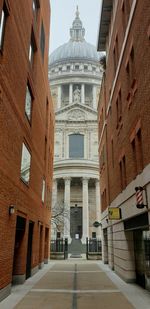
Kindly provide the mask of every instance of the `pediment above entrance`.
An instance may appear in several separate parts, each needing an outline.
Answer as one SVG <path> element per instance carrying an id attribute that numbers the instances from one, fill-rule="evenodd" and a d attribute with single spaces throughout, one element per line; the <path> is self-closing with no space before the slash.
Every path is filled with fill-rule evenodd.
<path id="1" fill-rule="evenodd" d="M 69 120 L 74 121 L 78 120 L 76 121 L 82 121 L 86 120 L 86 116 L 85 112 L 81 111 L 83 110 L 77 109 L 75 109 L 71 111 L 69 113 L 68 111 L 67 118 Z"/>
<path id="2" fill-rule="evenodd" d="M 92 121 L 96 121 L 97 119 L 97 112 L 91 108 L 88 107 L 84 105 L 78 103 L 76 104 L 72 104 L 65 107 L 55 113 L 56 121 Z"/>

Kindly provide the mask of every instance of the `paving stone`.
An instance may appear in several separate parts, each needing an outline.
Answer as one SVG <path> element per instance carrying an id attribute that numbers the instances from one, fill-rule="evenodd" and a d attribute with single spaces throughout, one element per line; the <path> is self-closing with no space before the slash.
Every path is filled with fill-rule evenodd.
<path id="1" fill-rule="evenodd" d="M 56 273 L 50 272 L 44 276 L 34 287 L 36 289 L 40 288 L 41 289 L 71 289 L 73 285 L 73 277 L 74 277 L 73 273 L 66 272 L 64 273 L 58 272 Z"/>
<path id="2" fill-rule="evenodd" d="M 77 308 L 80 309 L 92 309 L 90 308 L 99 309 L 120 309 L 118 308 L 125 309 L 131 309 L 135 308 L 129 302 L 121 293 L 108 293 L 92 294 L 88 293 L 86 294 L 79 294 L 77 297 Z"/>
<path id="3" fill-rule="evenodd" d="M 95 273 L 79 273 L 77 276 L 77 289 L 92 290 L 94 290 L 117 289 L 117 288 L 107 276 L 104 272 L 99 272 Z"/>
<path id="4" fill-rule="evenodd" d="M 71 309 L 72 307 L 72 295 L 70 294 L 59 293 L 59 296 L 57 293 L 53 293 L 37 292 L 39 293 L 33 292 L 31 292 L 27 294 L 27 296 L 14 308 L 17 309 Z"/>
<path id="5" fill-rule="evenodd" d="M 24 285 L 20 285 L 13 289 L 12 294 L 6 299 L 0 303 L 0 309 L 120 309 L 118 308 L 125 309 L 149 309 L 150 298 L 150 294 L 136 285 L 125 283 L 105 265 L 94 262 L 84 260 L 74 261 L 70 260 L 61 262 L 57 262 L 53 265 L 47 266 L 47 271 L 41 270 L 43 273 L 42 278 L 40 273 L 27 280 Z"/>

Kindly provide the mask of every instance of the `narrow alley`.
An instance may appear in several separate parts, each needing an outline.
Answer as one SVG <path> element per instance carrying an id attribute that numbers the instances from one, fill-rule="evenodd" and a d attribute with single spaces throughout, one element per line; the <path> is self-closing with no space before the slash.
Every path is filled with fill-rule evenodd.
<path id="1" fill-rule="evenodd" d="M 33 277 L 27 280 L 24 285 L 17 285 L 13 287 L 11 295 L 0 304 L 0 309 L 36 309 L 40 308 L 47 309 L 93 309 L 91 308 L 97 309 L 102 308 L 113 309 L 117 308 L 126 309 L 138 308 L 147 309 L 149 308 L 149 293 L 135 284 L 127 284 L 123 281 L 112 271 L 105 265 L 98 261 L 88 261 L 81 259 L 70 259 L 66 261 L 51 262 Z"/>

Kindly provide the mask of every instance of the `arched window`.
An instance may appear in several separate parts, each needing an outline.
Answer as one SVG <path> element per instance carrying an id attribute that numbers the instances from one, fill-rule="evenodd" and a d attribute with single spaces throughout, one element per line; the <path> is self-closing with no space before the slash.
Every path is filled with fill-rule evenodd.
<path id="1" fill-rule="evenodd" d="M 73 134 L 69 135 L 69 158 L 84 158 L 84 135 L 80 134 Z"/>

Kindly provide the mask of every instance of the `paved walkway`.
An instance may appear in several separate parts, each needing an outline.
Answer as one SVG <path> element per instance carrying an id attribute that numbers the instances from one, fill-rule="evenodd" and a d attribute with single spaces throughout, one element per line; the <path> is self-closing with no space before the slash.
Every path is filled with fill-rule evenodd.
<path id="1" fill-rule="evenodd" d="M 51 262 L 47 265 L 34 276 L 26 281 L 24 285 L 20 285 L 13 287 L 11 295 L 0 304 L 0 309 L 59 309 L 118 309 L 130 309 L 134 308 L 145 309 L 150 309 L 150 293 L 135 285 L 125 283 L 106 266 L 102 262 L 92 261 L 88 261 L 80 259 L 63 261 Z"/>

